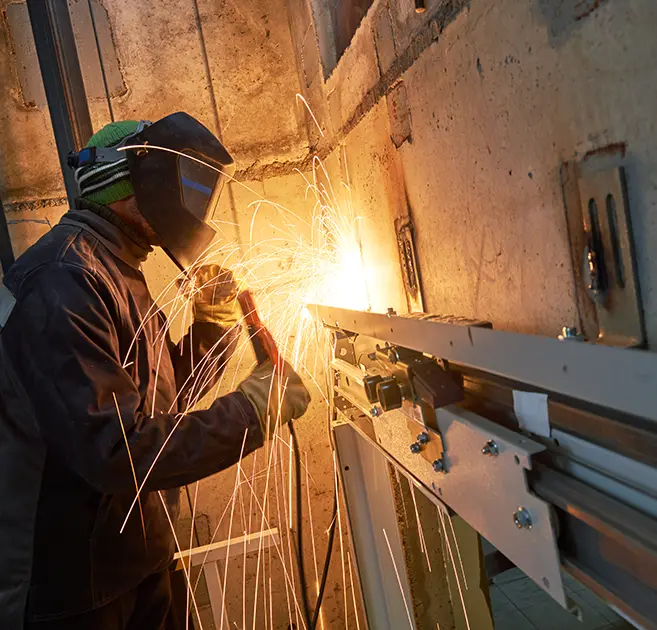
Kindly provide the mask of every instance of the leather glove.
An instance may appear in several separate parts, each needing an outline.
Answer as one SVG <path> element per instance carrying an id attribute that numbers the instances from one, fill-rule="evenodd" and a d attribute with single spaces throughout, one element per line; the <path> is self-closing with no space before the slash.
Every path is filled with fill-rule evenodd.
<path id="1" fill-rule="evenodd" d="M 267 438 L 272 439 L 276 427 L 287 423 L 302 416 L 308 407 L 311 397 L 299 376 L 286 361 L 283 365 L 282 374 L 275 370 L 272 362 L 268 361 L 256 367 L 250 375 L 238 386 L 237 390 L 243 393 L 255 410 L 260 422 L 263 434 Z"/>
<path id="2" fill-rule="evenodd" d="M 196 273 L 194 279 L 196 290 L 194 294 L 195 322 L 207 322 L 221 325 L 227 328 L 235 327 L 241 318 L 241 313 L 237 299 L 239 287 L 231 272 L 215 264 L 203 265 Z"/>

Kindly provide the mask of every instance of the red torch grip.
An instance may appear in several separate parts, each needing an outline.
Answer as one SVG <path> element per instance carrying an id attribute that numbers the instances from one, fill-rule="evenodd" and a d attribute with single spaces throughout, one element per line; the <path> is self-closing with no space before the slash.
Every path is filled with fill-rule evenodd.
<path id="1" fill-rule="evenodd" d="M 253 296 L 250 291 L 246 290 L 238 294 L 238 299 L 256 355 L 258 362 L 261 363 L 268 359 L 272 361 L 275 366 L 279 366 L 281 361 L 279 352 L 274 339 L 270 332 L 264 325 L 259 317 Z"/>

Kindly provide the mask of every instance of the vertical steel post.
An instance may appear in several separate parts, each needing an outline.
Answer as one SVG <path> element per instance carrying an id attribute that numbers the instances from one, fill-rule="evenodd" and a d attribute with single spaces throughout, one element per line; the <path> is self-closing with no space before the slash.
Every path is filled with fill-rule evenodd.
<path id="1" fill-rule="evenodd" d="M 5 275 L 15 260 L 8 228 L 6 217 L 1 198 L 0 200 L 0 263 L 3 273 Z"/>
<path id="2" fill-rule="evenodd" d="M 89 110 L 69 13 L 67 0 L 27 0 L 27 4 L 39 62 L 65 185 L 69 203 L 77 196 L 77 188 L 72 172 L 66 164 L 69 151 L 81 149 L 93 133 Z"/>

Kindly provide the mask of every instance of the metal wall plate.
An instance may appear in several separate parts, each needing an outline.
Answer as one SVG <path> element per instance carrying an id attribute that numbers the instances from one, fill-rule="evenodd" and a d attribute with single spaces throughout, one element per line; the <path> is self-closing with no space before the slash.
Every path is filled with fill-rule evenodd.
<path id="1" fill-rule="evenodd" d="M 387 412 L 374 420 L 374 428 L 379 445 L 407 470 L 490 542 L 564 607 L 568 606 L 561 576 L 559 557 L 549 504 L 534 496 L 528 489 L 526 472 L 532 468 L 532 456 L 544 450 L 544 446 L 466 410 L 452 406 L 437 410 L 436 415 L 444 446 L 444 465 L 446 472 L 438 472 L 434 463 L 438 452 L 432 447 L 438 436 L 429 429 L 430 441 L 420 452 L 413 453 L 409 447 L 420 424 L 409 420 L 408 410 Z M 497 454 L 483 451 L 492 440 Z"/>
<path id="2" fill-rule="evenodd" d="M 625 170 L 622 165 L 624 149 L 618 148 L 613 150 L 597 152 L 586 157 L 579 165 L 579 188 L 583 226 L 588 242 L 584 252 L 583 273 L 590 296 L 597 310 L 599 326 L 598 342 L 608 345 L 627 347 L 639 347 L 645 344 L 645 333 L 631 226 Z"/>
<path id="3" fill-rule="evenodd" d="M 407 300 L 408 308 L 411 313 L 424 311 L 423 300 L 420 277 L 415 248 L 412 223 L 408 217 L 404 217 L 395 219 L 395 226 L 403 281 Z"/>

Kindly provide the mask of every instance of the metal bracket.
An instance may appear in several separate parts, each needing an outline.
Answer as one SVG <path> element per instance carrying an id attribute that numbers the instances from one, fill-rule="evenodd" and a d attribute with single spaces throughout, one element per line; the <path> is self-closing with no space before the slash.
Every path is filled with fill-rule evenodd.
<path id="1" fill-rule="evenodd" d="M 408 410 L 387 412 L 373 421 L 378 444 L 441 500 L 463 518 L 551 596 L 564 607 L 568 607 L 560 570 L 560 562 L 549 504 L 535 496 L 529 490 L 525 473 L 532 469 L 532 456 L 545 450 L 544 446 L 466 410 L 451 406 L 435 411 L 440 434 L 427 428 L 428 440 L 421 450 L 409 450 L 409 440 L 413 440 L 420 425 L 409 421 Z M 442 466 L 438 467 L 436 453 L 444 447 Z M 496 454 L 490 457 L 490 448 L 484 450 L 491 442 L 495 443 Z"/>
<path id="2" fill-rule="evenodd" d="M 395 219 L 395 225 L 402 275 L 408 304 L 409 312 L 421 312 L 424 310 L 422 293 L 413 234 L 413 225 L 408 217 Z"/>
<path id="3" fill-rule="evenodd" d="M 584 249 L 582 264 L 583 268 L 582 275 L 597 312 L 599 327 L 598 341 L 603 344 L 624 347 L 636 347 L 645 345 L 645 333 L 631 226 L 625 171 L 622 165 L 624 147 L 612 148 L 590 154 L 579 165 L 579 186 L 582 221 L 587 243 Z"/>

